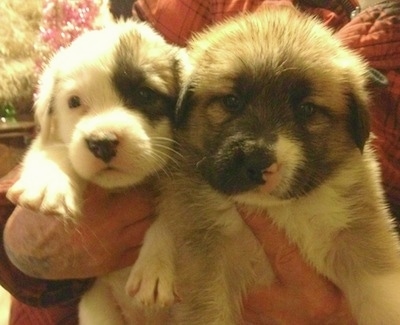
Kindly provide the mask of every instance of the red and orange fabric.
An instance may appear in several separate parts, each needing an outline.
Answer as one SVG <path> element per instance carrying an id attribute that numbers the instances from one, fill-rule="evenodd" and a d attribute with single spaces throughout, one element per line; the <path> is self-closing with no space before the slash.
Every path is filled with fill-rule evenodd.
<path id="1" fill-rule="evenodd" d="M 377 6 L 368 8 L 337 32 L 342 41 L 365 57 L 371 66 L 385 75 L 388 80 L 388 86 L 374 88 L 371 92 L 374 96 L 373 104 L 371 108 L 372 120 L 372 130 L 376 137 L 374 142 L 381 164 L 383 182 L 388 200 L 395 215 L 400 219 L 400 1 L 392 1 L 384 2 Z"/>

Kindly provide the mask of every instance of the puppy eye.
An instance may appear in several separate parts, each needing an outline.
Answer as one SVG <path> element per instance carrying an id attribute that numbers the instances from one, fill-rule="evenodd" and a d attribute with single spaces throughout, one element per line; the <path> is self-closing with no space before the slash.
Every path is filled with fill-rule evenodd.
<path id="1" fill-rule="evenodd" d="M 304 103 L 300 105 L 299 109 L 302 116 L 303 117 L 307 118 L 312 116 L 316 111 L 317 109 L 316 105 L 315 105 L 311 103 Z"/>
<path id="2" fill-rule="evenodd" d="M 222 101 L 223 105 L 229 110 L 235 112 L 236 112 L 242 109 L 243 107 L 243 102 L 236 96 L 232 95 L 228 95 L 224 97 L 223 96 Z"/>
<path id="3" fill-rule="evenodd" d="M 74 108 L 80 107 L 81 105 L 81 101 L 79 96 L 71 96 L 68 100 L 68 104 L 69 108 L 73 109 Z"/>
<path id="4" fill-rule="evenodd" d="M 137 98 L 141 104 L 152 104 L 157 100 L 158 96 L 156 92 L 151 89 L 147 87 L 143 87 L 143 88 L 138 89 L 137 94 L 136 92 Z"/>

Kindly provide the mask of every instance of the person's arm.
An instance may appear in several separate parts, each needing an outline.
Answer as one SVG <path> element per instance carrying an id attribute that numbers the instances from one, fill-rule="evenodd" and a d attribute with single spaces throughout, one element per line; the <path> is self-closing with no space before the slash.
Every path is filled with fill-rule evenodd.
<path id="1" fill-rule="evenodd" d="M 314 269 L 305 262 L 296 246 L 289 242 L 284 233 L 280 230 L 265 216 L 248 214 L 242 209 L 241 214 L 246 222 L 262 245 L 276 275 L 276 279 L 270 286 L 259 288 L 255 291 L 249 293 L 244 302 L 244 315 L 247 324 L 262 324 L 309 325 L 316 324 L 320 325 L 337 324 L 345 325 L 356 324 L 352 317 L 348 306 L 340 290 L 324 277 L 316 273 Z"/>
<path id="2" fill-rule="evenodd" d="M 77 301 L 83 292 L 87 290 L 92 283 L 92 279 L 74 280 L 48 281 L 30 277 L 19 270 L 12 264 L 8 258 L 3 245 L 0 245 L 0 284 L 14 297 L 22 303 L 38 307 L 47 307 Z M 0 178 L 0 240 L 3 244 L 3 231 L 9 217 L 15 207 L 6 197 L 6 193 L 9 187 L 15 182 L 19 175 L 19 169 L 16 167 L 4 177 Z"/>
<path id="3" fill-rule="evenodd" d="M 145 233 L 151 222 L 151 215 L 153 211 L 153 205 L 151 192 L 143 188 L 132 190 L 128 192 L 109 195 L 105 191 L 92 186 L 87 193 L 82 216 L 75 224 L 66 222 L 59 217 L 42 215 L 22 208 L 17 207 L 7 222 L 4 232 L 4 243 L 6 251 L 13 264 L 26 274 L 37 278 L 52 279 L 85 278 L 97 276 L 133 264 L 138 254 Z"/>

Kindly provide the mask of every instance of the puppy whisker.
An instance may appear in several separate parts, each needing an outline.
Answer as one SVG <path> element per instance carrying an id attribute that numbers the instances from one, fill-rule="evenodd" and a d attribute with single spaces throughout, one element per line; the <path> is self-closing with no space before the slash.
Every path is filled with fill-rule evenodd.
<path id="1" fill-rule="evenodd" d="M 154 142 L 153 145 L 154 151 L 160 155 L 163 155 L 167 157 L 170 161 L 171 162 L 178 165 L 178 158 L 182 158 L 182 154 L 177 150 L 174 147 L 157 142 Z"/>

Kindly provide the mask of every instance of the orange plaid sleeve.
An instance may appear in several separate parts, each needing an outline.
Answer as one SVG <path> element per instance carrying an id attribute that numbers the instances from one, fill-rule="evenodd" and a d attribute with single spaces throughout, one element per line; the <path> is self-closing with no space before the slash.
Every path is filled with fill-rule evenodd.
<path id="1" fill-rule="evenodd" d="M 211 24 L 213 24 L 243 11 L 253 11 L 260 7 L 265 1 L 261 0 L 211 0 L 207 1 L 201 0 L 138 0 L 134 5 L 134 9 L 139 18 L 149 22 L 170 42 L 181 46 L 185 46 L 188 39 L 194 34 L 202 30 Z"/>
<path id="2" fill-rule="evenodd" d="M 312 14 L 319 16 L 326 24 L 335 29 L 339 28 L 349 21 L 349 16 L 357 4 L 357 0 L 351 0 L 339 1 L 333 0 L 329 1 L 323 0 L 207 0 L 137 0 L 134 4 L 134 14 L 142 20 L 150 22 L 169 42 L 182 46 L 186 45 L 188 39 L 194 34 L 199 32 L 208 26 L 244 11 L 254 11 L 270 5 L 296 5 L 301 9 Z"/>
<path id="3" fill-rule="evenodd" d="M 400 220 L 400 2 L 396 0 L 390 0 L 369 8 L 359 14 L 337 34 L 348 46 L 357 51 L 366 58 L 370 65 L 384 74 L 388 80 L 388 86 L 372 89 L 373 99 L 373 104 L 371 108 L 372 122 L 372 130 L 375 135 L 374 144 L 380 160 L 384 187 L 393 212 Z"/>

